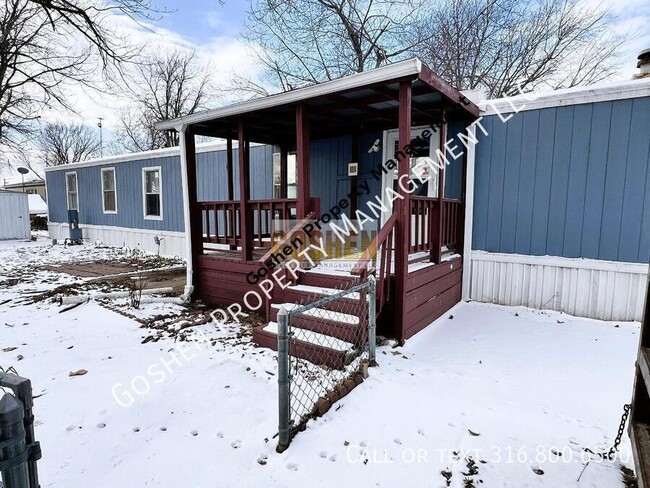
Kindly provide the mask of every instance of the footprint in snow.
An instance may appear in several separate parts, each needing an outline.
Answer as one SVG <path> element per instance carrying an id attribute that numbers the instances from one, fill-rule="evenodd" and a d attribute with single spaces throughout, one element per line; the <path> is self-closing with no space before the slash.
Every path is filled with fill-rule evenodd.
<path id="1" fill-rule="evenodd" d="M 106 424 L 104 423 L 99 423 L 98 425 L 97 423 L 97 428 L 102 429 L 106 427 Z"/>
<path id="2" fill-rule="evenodd" d="M 237 440 L 233 442 L 232 441 L 231 446 L 232 448 L 237 449 L 241 447 L 242 443 L 242 441 L 241 440 Z"/>
<path id="3" fill-rule="evenodd" d="M 322 450 L 319 454 L 320 457 L 324 459 L 327 458 L 327 452 L 323 451 Z"/>
<path id="4" fill-rule="evenodd" d="M 395 440 L 394 438 L 394 443 L 398 445 L 401 445 L 402 443 L 402 441 L 400 439 L 396 438 Z"/>
<path id="5" fill-rule="evenodd" d="M 418 429 L 417 433 L 420 435 L 424 436 L 425 434 L 423 429 Z"/>
<path id="6" fill-rule="evenodd" d="M 161 430 L 159 431 L 166 432 L 167 430 L 167 428 L 163 426 L 159 428 Z"/>
<path id="7" fill-rule="evenodd" d="M 224 436 L 223 432 L 217 432 L 217 434 L 216 434 L 218 438 L 223 438 Z"/>
<path id="8" fill-rule="evenodd" d="M 291 471 L 297 471 L 298 469 L 298 465 L 294 463 L 290 463 L 286 465 L 286 468 Z"/>
<path id="9" fill-rule="evenodd" d="M 136 433 L 140 432 L 140 428 L 139 427 L 136 427 L 132 428 L 132 430 L 135 434 Z"/>
<path id="10" fill-rule="evenodd" d="M 257 461 L 259 465 L 265 465 L 267 464 L 268 456 L 269 458 L 268 454 L 265 453 L 261 455 L 260 456 Z"/>
<path id="11" fill-rule="evenodd" d="M 336 455 L 333 454 L 333 455 L 329 457 L 329 461 L 331 462 L 335 462 L 336 460 Z"/>
<path id="12" fill-rule="evenodd" d="M 198 431 L 194 430 L 189 433 L 193 436 L 198 436 Z"/>

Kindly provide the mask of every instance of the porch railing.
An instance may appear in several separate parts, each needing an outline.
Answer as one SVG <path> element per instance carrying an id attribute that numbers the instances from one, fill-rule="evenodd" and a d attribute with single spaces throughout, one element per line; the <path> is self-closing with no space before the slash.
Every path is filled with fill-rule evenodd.
<path id="1" fill-rule="evenodd" d="M 433 250 L 438 244 L 437 240 L 439 211 L 439 199 L 430 197 L 410 196 L 411 236 L 409 249 L 410 253 L 424 252 Z M 462 200 L 443 198 L 443 220 L 441 241 L 442 247 L 446 246 L 451 249 L 457 246 L 459 234 L 458 227 L 462 217 Z"/>
<path id="2" fill-rule="evenodd" d="M 438 199 L 428 197 L 410 196 L 411 234 L 409 253 L 414 253 L 426 251 L 430 251 L 433 247 L 436 240 L 434 232 L 436 228 L 439 202 Z"/>
<path id="3" fill-rule="evenodd" d="M 233 246 L 241 246 L 244 238 L 241 234 L 241 201 L 221 201 L 199 202 L 198 205 L 200 209 L 203 228 L 203 243 L 219 244 Z M 246 211 L 252 214 L 252 229 L 249 237 L 252 241 L 255 248 L 271 248 L 274 233 L 281 230 L 279 221 L 290 221 L 296 219 L 297 199 L 261 199 L 259 200 L 251 200 L 246 203 Z"/>
<path id="4" fill-rule="evenodd" d="M 454 249 L 458 252 L 459 237 L 463 230 L 458 228 L 462 221 L 463 209 L 463 204 L 462 200 L 456 199 L 443 199 L 443 213 L 442 246 L 447 246 L 448 249 Z"/>
<path id="5" fill-rule="evenodd" d="M 373 244 L 367 249 L 364 252 L 359 260 L 351 271 L 351 274 L 359 276 L 364 280 L 368 273 L 376 273 L 376 293 L 377 305 L 376 310 L 377 314 L 381 312 L 385 303 L 390 297 L 390 279 L 392 270 L 393 262 L 394 241 L 397 218 L 398 213 L 393 213 L 384 225 L 380 230 Z"/>

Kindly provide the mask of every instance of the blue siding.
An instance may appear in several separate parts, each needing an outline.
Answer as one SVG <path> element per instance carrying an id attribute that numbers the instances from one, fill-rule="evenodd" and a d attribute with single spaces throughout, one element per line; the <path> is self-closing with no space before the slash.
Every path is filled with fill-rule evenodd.
<path id="1" fill-rule="evenodd" d="M 383 161 L 381 152 L 368 153 L 368 149 L 373 146 L 376 139 L 382 140 L 383 134 L 379 133 L 367 133 L 359 135 L 358 153 L 355 157 L 352 153 L 352 140 L 351 136 L 313 141 L 310 145 L 311 160 L 310 164 L 311 192 L 312 196 L 320 198 L 320 205 L 322 213 L 328 210 L 342 199 L 346 198 L 351 190 L 350 181 L 348 174 L 348 163 L 355 161 L 359 162 L 357 185 L 367 183 L 370 189 L 370 195 L 360 195 L 357 200 L 357 205 L 360 210 L 366 209 L 366 203 L 370 200 L 374 200 L 375 196 L 381 196 L 381 181 L 369 173 Z M 348 208 L 343 212 L 349 215 L 351 210 Z"/>
<path id="2" fill-rule="evenodd" d="M 180 156 L 170 156 L 123 162 L 116 162 L 95 166 L 74 168 L 66 167 L 46 173 L 49 195 L 48 199 L 50 222 L 67 222 L 67 213 L 65 173 L 74 170 L 77 174 L 79 193 L 79 219 L 81 224 L 104 225 L 121 227 L 171 231 L 183 231 L 184 227 L 180 161 Z M 227 196 L 226 151 L 215 151 L 197 154 L 197 191 L 199 201 L 225 200 Z M 251 198 L 270 198 L 272 193 L 272 158 L 273 148 L 269 146 L 253 146 L 251 150 L 250 172 L 251 178 Z M 163 220 L 152 220 L 144 219 L 143 211 L 142 178 L 142 168 L 149 166 L 160 166 L 162 177 Z M 117 196 L 117 214 L 104 214 L 102 207 L 101 168 L 115 168 Z M 234 150 L 235 181 L 234 188 L 235 198 L 239 198 L 238 177 L 238 157 Z"/>
<path id="3" fill-rule="evenodd" d="M 79 221 L 83 224 L 103 225 L 157 230 L 176 231 L 183 231 L 183 212 L 179 156 L 171 156 L 120 163 L 110 163 L 105 165 L 75 168 L 64 168 L 46 173 L 49 195 L 49 210 L 50 220 L 54 222 L 67 222 L 67 214 L 65 172 L 76 171 L 79 194 Z M 162 188 L 163 220 L 144 220 L 143 199 L 142 168 L 150 166 L 161 166 Z M 104 214 L 102 207 L 101 168 L 115 168 L 116 180 L 117 214 Z"/>
<path id="4" fill-rule="evenodd" d="M 650 256 L 650 98 L 640 98 L 525 111 L 515 115 L 504 124 L 497 115 L 486 117 L 482 122 L 489 135 L 479 134 L 476 161 L 473 249 L 495 252 L 576 257 L 646 263 Z"/>
<path id="5" fill-rule="evenodd" d="M 445 184 L 444 195 L 448 198 L 462 198 L 463 183 L 462 185 L 464 156 L 466 149 L 457 134 L 466 134 L 464 121 L 449 121 L 447 132 L 448 136 L 454 142 L 448 146 L 453 149 L 454 154 L 459 155 L 455 160 L 452 155 L 448 155 L 448 160 L 450 164 L 445 167 Z"/>

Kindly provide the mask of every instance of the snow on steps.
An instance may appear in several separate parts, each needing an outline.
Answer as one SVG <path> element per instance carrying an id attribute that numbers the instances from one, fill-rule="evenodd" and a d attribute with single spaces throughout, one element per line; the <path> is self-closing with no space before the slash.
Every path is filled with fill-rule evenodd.
<path id="1" fill-rule="evenodd" d="M 320 308 L 313 308 L 293 317 L 291 321 L 291 326 L 297 328 L 328 335 L 348 342 L 358 334 L 360 320 L 358 316 L 327 310 Z M 270 321 L 277 321 L 277 317 L 278 313 L 283 306 L 287 312 L 288 311 L 299 306 L 292 303 L 284 303 L 280 304 L 272 304 L 270 312 Z"/>
<path id="2" fill-rule="evenodd" d="M 359 356 L 360 352 L 353 344 L 340 340 L 331 336 L 297 328 L 293 329 L 294 335 L 291 347 L 291 355 L 319 365 L 324 365 L 331 368 L 342 370 Z M 253 328 L 253 340 L 259 345 L 277 351 L 277 330 L 278 326 L 276 322 L 269 322 L 269 324 Z"/>
<path id="3" fill-rule="evenodd" d="M 336 369 L 342 369 L 360 355 L 356 345 L 362 343 L 365 337 L 367 306 L 361 302 L 362 293 L 354 292 L 323 305 L 319 308 L 313 308 L 293 317 L 291 324 L 294 340 L 292 344 L 292 354 L 317 364 L 323 364 Z M 277 351 L 277 317 L 281 307 L 288 311 L 307 303 L 311 303 L 319 299 L 334 295 L 358 283 L 359 279 L 348 272 L 320 272 L 316 269 L 299 274 L 299 283 L 278 291 L 270 307 L 269 324 L 253 328 L 253 340 L 261 346 Z"/>
<path id="4" fill-rule="evenodd" d="M 321 298 L 333 295 L 342 291 L 346 287 L 333 288 L 305 285 L 300 284 L 298 285 L 290 286 L 280 292 L 277 301 L 281 301 L 300 304 L 313 302 Z M 362 316 L 366 308 L 361 302 L 359 292 L 354 292 L 328 303 L 321 305 L 321 308 L 341 313 Z"/>

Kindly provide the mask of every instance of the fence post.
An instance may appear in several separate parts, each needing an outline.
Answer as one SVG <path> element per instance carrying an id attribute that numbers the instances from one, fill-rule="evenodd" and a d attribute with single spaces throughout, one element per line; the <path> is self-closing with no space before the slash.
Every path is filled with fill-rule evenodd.
<path id="1" fill-rule="evenodd" d="M 0 473 L 4 488 L 29 488 L 29 484 L 26 442 L 25 437 L 25 431 L 23 423 L 24 411 L 22 402 L 11 394 L 5 393 L 0 401 Z"/>
<path id="2" fill-rule="evenodd" d="M 277 317 L 278 321 L 278 370 L 279 412 L 279 440 L 277 448 L 277 452 L 283 452 L 289 447 L 290 439 L 290 383 L 289 360 L 289 336 L 288 327 L 289 317 L 283 306 L 279 312 Z"/>
<path id="3" fill-rule="evenodd" d="M 368 324 L 369 362 L 369 366 L 376 366 L 376 279 L 374 275 L 370 275 L 368 279 L 370 284 L 370 294 L 368 318 Z"/>

